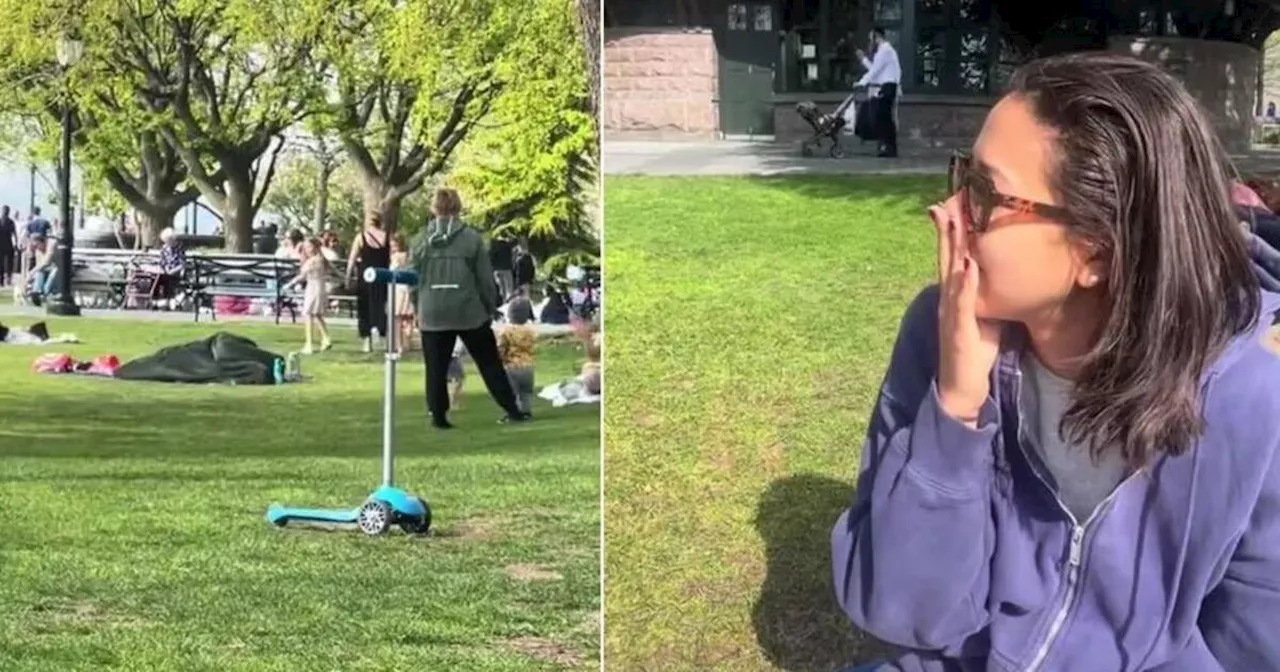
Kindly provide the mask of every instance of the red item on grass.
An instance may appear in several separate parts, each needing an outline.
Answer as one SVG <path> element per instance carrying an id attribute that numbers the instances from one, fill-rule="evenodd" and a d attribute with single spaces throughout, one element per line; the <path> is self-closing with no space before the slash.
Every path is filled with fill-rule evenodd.
<path id="1" fill-rule="evenodd" d="M 109 377 L 113 377 L 122 364 L 116 355 L 102 355 L 94 359 L 85 372 L 89 374 Z"/>

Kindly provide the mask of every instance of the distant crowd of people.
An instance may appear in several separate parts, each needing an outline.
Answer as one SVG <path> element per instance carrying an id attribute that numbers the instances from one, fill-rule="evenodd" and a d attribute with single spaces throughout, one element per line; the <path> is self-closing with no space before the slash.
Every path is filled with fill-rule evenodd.
<path id="1" fill-rule="evenodd" d="M 449 410 L 457 405 L 465 375 L 462 358 L 469 355 L 495 402 L 505 411 L 503 422 L 521 422 L 531 417 L 536 333 L 529 324 L 535 318 L 529 291 L 536 278 L 537 264 L 525 243 L 500 236 L 487 242 L 478 230 L 461 221 L 462 201 L 453 189 L 439 189 L 432 198 L 432 218 L 410 246 L 402 234 L 389 235 L 379 215 L 371 214 L 344 251 L 336 234 L 330 231 L 309 238 L 297 228 L 286 233 L 274 255 L 301 261 L 300 272 L 285 288 L 303 288 L 303 312 L 307 319 L 303 354 L 327 350 L 333 346 L 326 320 L 331 296 L 341 285 L 356 298 L 357 330 L 364 353 L 382 347 L 390 323 L 401 354 L 420 344 L 426 366 L 426 399 L 434 427 L 450 429 Z M 416 288 L 365 282 L 364 273 L 369 268 L 411 269 L 417 272 L 421 281 Z M 493 323 L 505 305 L 506 323 L 495 333 Z M 337 263 L 345 257 L 345 272 L 340 274 Z M 388 316 L 388 291 L 393 291 L 390 307 L 394 312 Z"/>
<path id="2" fill-rule="evenodd" d="M 33 295 L 42 297 L 48 295 L 53 289 L 56 273 L 55 251 L 57 242 L 52 239 L 55 224 L 44 218 L 39 207 L 35 207 L 27 218 L 23 218 L 20 213 L 6 205 L 0 207 L 0 286 L 8 287 L 25 282 Z"/>

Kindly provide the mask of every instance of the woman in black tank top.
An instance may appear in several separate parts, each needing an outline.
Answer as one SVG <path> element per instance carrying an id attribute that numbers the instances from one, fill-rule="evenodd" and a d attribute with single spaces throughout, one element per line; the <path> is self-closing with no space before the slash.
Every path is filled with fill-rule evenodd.
<path id="1" fill-rule="evenodd" d="M 386 305 L 387 297 L 386 285 L 365 283 L 364 272 L 367 268 L 390 268 L 390 251 L 386 235 L 379 215 L 373 214 L 364 229 L 353 241 L 348 266 L 348 285 L 353 279 L 356 284 L 356 300 L 358 332 L 365 352 L 372 351 L 372 333 L 376 330 L 380 337 L 386 337 L 387 319 Z"/>

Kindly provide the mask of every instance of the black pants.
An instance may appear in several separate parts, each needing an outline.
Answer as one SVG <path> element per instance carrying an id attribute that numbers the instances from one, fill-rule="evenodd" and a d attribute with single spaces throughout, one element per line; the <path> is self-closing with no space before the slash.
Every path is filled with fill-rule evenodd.
<path id="1" fill-rule="evenodd" d="M 878 94 L 874 100 L 875 105 L 874 118 L 877 139 L 879 144 L 879 154 L 897 155 L 897 126 L 894 116 L 897 94 L 897 84 L 893 83 L 881 84 Z"/>
<path id="2" fill-rule="evenodd" d="M 12 279 L 16 269 L 16 250 L 9 248 L 0 248 L 0 286 L 6 286 L 12 284 Z"/>
<path id="3" fill-rule="evenodd" d="M 366 283 L 361 279 L 357 283 L 356 304 L 358 333 L 360 338 L 369 338 L 375 329 L 381 336 L 386 337 L 387 323 L 387 285 Z"/>
<path id="4" fill-rule="evenodd" d="M 426 397 L 428 410 L 434 420 L 444 421 L 449 407 L 448 382 L 448 369 L 457 337 L 461 339 L 478 370 L 491 396 L 498 405 L 510 415 L 520 415 L 515 395 L 499 355 L 496 337 L 489 322 L 478 328 L 462 331 L 421 331 L 422 346 L 426 369 Z"/>

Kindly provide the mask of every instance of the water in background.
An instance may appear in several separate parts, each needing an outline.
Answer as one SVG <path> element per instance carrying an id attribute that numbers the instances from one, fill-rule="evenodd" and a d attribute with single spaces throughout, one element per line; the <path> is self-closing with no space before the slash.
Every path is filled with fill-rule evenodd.
<path id="1" fill-rule="evenodd" d="M 28 216 L 31 197 L 31 176 L 27 166 L 0 161 L 0 205 L 8 205 L 11 211 L 20 212 L 23 217 Z M 56 174 L 52 167 L 44 167 L 35 175 L 35 202 L 47 219 L 52 220 L 57 217 L 58 205 L 53 201 L 56 190 Z M 219 221 L 205 210 L 196 208 L 196 234 L 213 234 Z M 190 210 L 195 206 L 189 206 L 175 216 L 174 227 L 181 232 L 186 232 L 191 220 Z M 80 172 L 73 167 L 72 176 L 72 191 L 77 194 L 80 181 Z M 85 217 L 92 217 L 98 213 L 86 212 Z"/>

